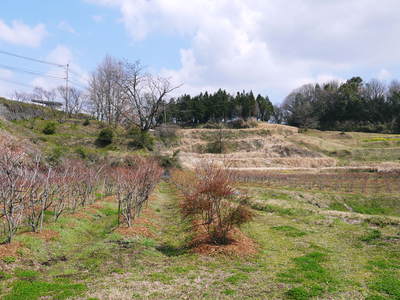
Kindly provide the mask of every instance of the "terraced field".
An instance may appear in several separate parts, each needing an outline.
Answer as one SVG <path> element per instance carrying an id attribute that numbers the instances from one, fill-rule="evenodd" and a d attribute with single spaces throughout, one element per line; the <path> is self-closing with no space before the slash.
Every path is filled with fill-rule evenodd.
<path id="1" fill-rule="evenodd" d="M 42 297 L 57 299 L 298 299 L 400 299 L 400 228 L 399 193 L 368 195 L 358 193 L 321 191 L 317 189 L 311 190 L 300 185 L 296 188 L 269 184 L 263 182 L 237 183 L 238 190 L 251 196 L 249 204 L 256 214 L 254 221 L 243 227 L 241 231 L 255 242 L 257 249 L 255 254 L 228 253 L 200 254 L 187 245 L 191 237 L 188 223 L 181 219 L 178 207 L 179 195 L 172 183 L 163 182 L 159 186 L 143 216 L 137 220 L 131 230 L 116 229 L 116 205 L 112 197 L 100 199 L 92 206 L 72 215 L 66 215 L 57 223 L 47 226 L 48 230 L 40 234 L 20 233 L 12 247 L 1 252 L 0 292 L 4 299 L 38 299 Z"/>

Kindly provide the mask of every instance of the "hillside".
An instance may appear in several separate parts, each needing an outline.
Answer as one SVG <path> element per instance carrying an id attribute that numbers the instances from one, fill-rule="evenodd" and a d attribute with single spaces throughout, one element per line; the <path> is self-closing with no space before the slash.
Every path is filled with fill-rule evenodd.
<path id="1" fill-rule="evenodd" d="M 179 149 L 181 162 L 184 167 L 192 168 L 199 162 L 206 160 L 224 163 L 235 169 L 282 169 L 287 168 L 295 169 L 310 168 L 361 168 L 400 168 L 400 135 L 348 132 L 326 132 L 315 130 L 309 130 L 305 132 L 299 132 L 299 128 L 282 125 L 260 123 L 257 128 L 243 129 L 181 129 L 178 134 L 180 138 L 179 144 L 169 151 L 170 153 Z M 210 153 L 210 145 L 220 141 L 224 147 L 223 153 Z"/>
<path id="2" fill-rule="evenodd" d="M 148 157 L 177 153 L 182 169 L 171 171 L 171 177 L 165 176 L 154 188 L 141 214 L 133 220 L 132 227 L 127 227 L 120 215 L 120 205 L 114 173 L 107 173 L 93 181 L 88 204 L 66 209 L 55 219 L 54 202 L 44 212 L 44 229 L 33 233 L 25 222 L 18 230 L 12 243 L 0 244 L 0 298 L 8 300 L 45 299 L 210 299 L 369 299 L 400 299 L 400 190 L 399 171 L 400 135 L 345 132 L 300 131 L 294 127 L 261 123 L 256 128 L 240 129 L 180 129 L 170 132 L 170 138 L 160 137 L 158 130 L 153 132 L 155 143 L 153 151 L 132 147 L 132 138 L 121 128 L 115 128 L 113 142 L 102 148 L 95 143 L 98 135 L 105 125 L 97 121 L 61 115 L 57 116 L 0 120 L 0 148 L 3 140 L 12 139 L 30 152 L 42 153 L 47 163 L 56 166 L 67 159 L 67 173 L 55 185 L 54 201 L 62 200 L 66 188 L 74 190 L 65 199 L 74 202 L 82 196 L 75 189 L 92 174 L 78 163 L 75 177 L 67 175 L 75 170 L 69 163 L 84 162 L 92 168 L 132 171 L 141 166 L 123 158 L 131 154 Z M 205 239 L 194 218 L 184 218 L 182 206 L 186 191 L 181 186 L 196 184 L 196 168 L 204 161 L 226 164 L 232 171 L 231 194 L 243 198 L 253 218 L 248 222 L 231 230 L 227 244 L 216 244 Z M 50 122 L 55 124 L 55 133 L 45 134 L 43 130 Z M 4 216 L 0 215 L 2 241 L 6 230 Z M 138 183 L 128 181 L 128 189 Z M 236 197 L 226 207 L 235 205 Z"/>

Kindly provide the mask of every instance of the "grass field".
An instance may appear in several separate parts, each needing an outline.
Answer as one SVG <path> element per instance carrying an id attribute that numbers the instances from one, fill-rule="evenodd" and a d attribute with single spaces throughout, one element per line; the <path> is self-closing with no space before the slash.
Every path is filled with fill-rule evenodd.
<path id="1" fill-rule="evenodd" d="M 384 210 L 369 206 L 372 198 L 368 195 L 345 193 L 325 193 L 299 188 L 295 189 L 274 186 L 260 182 L 238 184 L 238 188 L 250 195 L 250 204 L 256 213 L 254 221 L 242 227 L 242 231 L 257 243 L 257 254 L 249 256 L 231 255 L 202 255 L 194 253 L 187 245 L 191 237 L 188 223 L 181 220 L 177 204 L 179 196 L 171 183 L 162 182 L 152 197 L 149 206 L 132 231 L 116 230 L 116 205 L 111 198 L 101 199 L 92 206 L 72 215 L 66 215 L 57 223 L 48 225 L 42 234 L 18 234 L 16 241 L 16 248 L 1 258 L 0 293 L 4 299 L 37 299 L 44 297 L 55 299 L 312 299 L 400 299 L 400 221 L 398 207 L 398 194 L 392 194 L 394 201 L 385 203 Z"/>
<path id="2" fill-rule="evenodd" d="M 50 212 L 46 212 L 45 229 L 40 233 L 18 232 L 12 245 L 0 245 L 0 299 L 7 299 L 221 299 L 360 299 L 377 300 L 400 299 L 400 224 L 399 135 L 328 132 L 312 130 L 300 133 L 293 127 L 265 124 L 259 128 L 243 130 L 225 130 L 232 153 L 216 154 L 196 152 L 215 139 L 216 131 L 203 129 L 183 129 L 170 148 L 164 152 L 179 150 L 192 168 L 194 159 L 237 161 L 235 190 L 239 193 L 248 195 L 248 203 L 255 215 L 253 221 L 241 227 L 239 232 L 255 246 L 255 251 L 219 251 L 202 253 L 191 244 L 194 237 L 190 222 L 182 219 L 179 203 L 181 197 L 172 181 L 162 181 L 153 194 L 147 208 L 131 229 L 117 226 L 117 203 L 114 196 L 104 197 L 98 193 L 96 203 L 71 214 L 65 214 L 55 223 Z M 65 157 L 79 158 L 95 164 L 105 158 L 113 162 L 127 154 L 132 154 L 126 134 L 116 128 L 114 142 L 105 148 L 97 147 L 95 141 L 103 125 L 94 120 L 85 125 L 81 119 L 67 119 L 57 123 L 55 134 L 44 134 L 43 129 L 49 121 L 40 119 L 10 122 L 0 121 L 0 128 L 28 145 L 30 149 L 40 149 L 48 162 L 54 162 Z M 247 245 L 237 238 L 238 249 L 246 250 Z M 151 155 L 150 150 L 135 151 L 142 155 Z"/>

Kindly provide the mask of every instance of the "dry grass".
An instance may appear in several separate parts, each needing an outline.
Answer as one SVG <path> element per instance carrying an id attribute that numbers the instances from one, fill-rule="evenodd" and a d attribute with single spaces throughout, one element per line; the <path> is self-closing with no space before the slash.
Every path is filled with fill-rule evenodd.
<path id="1" fill-rule="evenodd" d="M 0 259 L 6 257 L 13 257 L 17 255 L 17 253 L 18 249 L 22 246 L 20 242 L 11 242 L 13 243 L 0 245 Z"/>
<path id="2" fill-rule="evenodd" d="M 33 237 L 43 239 L 41 240 L 49 241 L 55 239 L 59 237 L 59 232 L 47 229 L 46 229 L 39 232 L 27 232 L 22 234 Z"/>
<path id="3" fill-rule="evenodd" d="M 252 239 L 248 237 L 238 229 L 234 228 L 228 235 L 229 243 L 225 245 L 217 245 L 210 242 L 208 236 L 205 232 L 199 233 L 193 240 L 191 244 L 193 252 L 202 255 L 219 255 L 238 256 L 240 257 L 254 255 L 257 253 L 258 249 L 257 245 Z"/>

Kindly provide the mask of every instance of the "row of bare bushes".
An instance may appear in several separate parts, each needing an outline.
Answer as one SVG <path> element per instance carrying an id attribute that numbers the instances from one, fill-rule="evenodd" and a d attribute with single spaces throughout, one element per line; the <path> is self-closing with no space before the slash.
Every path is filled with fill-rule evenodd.
<path id="1" fill-rule="evenodd" d="M 345 172 L 327 173 L 286 173 L 270 171 L 244 170 L 235 170 L 234 173 L 235 180 L 248 183 L 261 183 L 274 186 L 280 186 L 321 190 L 326 190 L 342 192 L 369 194 L 400 193 L 400 175 L 398 171 L 376 172 L 359 171 L 355 172 L 350 169 Z"/>
<path id="2" fill-rule="evenodd" d="M 56 222 L 64 212 L 75 212 L 77 208 L 83 207 L 94 203 L 96 191 L 103 195 L 116 193 L 119 207 L 118 220 L 122 216 L 129 227 L 134 217 L 139 215 L 141 209 L 161 176 L 161 169 L 155 161 L 148 159 L 130 158 L 117 167 L 107 162 L 93 166 L 89 166 L 83 160 L 66 159 L 56 167 L 51 167 L 44 161 L 39 153 L 31 153 L 16 143 L 13 139 L 3 139 L 0 143 L 0 224 L 3 224 L 3 231 L 7 242 L 11 242 L 17 231 L 24 226 L 35 232 L 42 230 L 46 211 L 51 213 Z"/>
<path id="3" fill-rule="evenodd" d="M 174 171 L 172 180 L 180 191 L 183 196 L 180 205 L 183 216 L 192 220 L 195 231 L 199 225 L 205 230 L 208 236 L 209 242 L 217 244 L 227 244 L 230 240 L 229 234 L 234 227 L 239 226 L 249 221 L 253 218 L 253 214 L 246 204 L 248 200 L 247 196 L 239 193 L 233 188 L 232 173 L 222 166 L 211 163 L 204 163 L 196 168 L 195 172 L 191 173 L 180 171 Z"/>
<path id="4" fill-rule="evenodd" d="M 155 160 L 149 159 L 137 158 L 133 158 L 134 166 L 119 166 L 110 168 L 109 171 L 110 175 L 109 180 L 111 180 L 110 185 L 112 188 L 112 192 L 116 193 L 118 204 L 118 220 L 120 220 L 120 216 L 129 228 L 132 224 L 132 221 L 139 216 L 145 203 L 146 203 L 151 193 L 160 179 L 162 174 L 162 169 Z"/>

